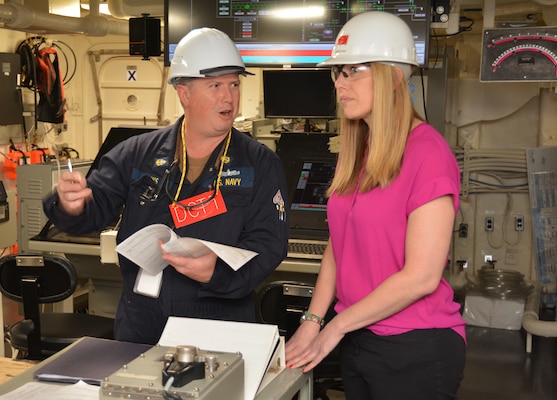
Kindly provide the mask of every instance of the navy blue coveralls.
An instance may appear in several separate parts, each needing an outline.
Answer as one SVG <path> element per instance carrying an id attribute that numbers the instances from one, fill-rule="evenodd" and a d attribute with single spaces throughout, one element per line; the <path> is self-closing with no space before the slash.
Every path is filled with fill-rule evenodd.
<path id="1" fill-rule="evenodd" d="M 154 344 L 158 341 L 168 317 L 173 316 L 254 322 L 253 290 L 284 260 L 287 252 L 288 224 L 283 202 L 287 197 L 283 166 L 277 155 L 265 146 L 233 128 L 226 162 L 223 166 L 220 189 L 227 208 L 227 212 L 175 230 L 179 237 L 188 236 L 251 250 L 260 253 L 236 272 L 219 258 L 213 275 L 209 283 L 199 283 L 179 273 L 172 267 L 165 268 L 159 298 L 154 298 L 134 293 L 134 286 L 139 267 L 124 257 L 118 256 L 123 282 L 123 289 L 117 310 L 114 335 L 117 340 Z M 183 117 L 172 126 L 135 136 L 118 145 L 103 157 L 97 170 L 93 171 L 87 179 L 94 198 L 87 203 L 84 212 L 74 218 L 61 211 L 57 205 L 58 195 L 54 193 L 43 200 L 44 211 L 55 226 L 71 234 L 99 231 L 116 220 L 124 204 L 123 216 L 117 237 L 118 244 L 145 226 L 160 223 L 174 227 L 169 211 L 170 197 L 175 195 L 180 177 L 180 169 L 172 167 L 167 191 L 163 186 L 157 201 L 141 201 L 140 196 L 164 175 L 164 170 L 171 165 L 176 151 L 177 136 Z M 206 191 L 214 185 L 219 169 L 215 167 L 226 138 L 214 151 L 196 183 L 184 182 L 178 201 Z"/>

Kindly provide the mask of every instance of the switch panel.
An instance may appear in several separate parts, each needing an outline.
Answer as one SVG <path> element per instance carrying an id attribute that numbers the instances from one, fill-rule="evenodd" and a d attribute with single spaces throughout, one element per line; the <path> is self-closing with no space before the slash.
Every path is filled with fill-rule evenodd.
<path id="1" fill-rule="evenodd" d="M 524 229 L 524 217 L 520 215 L 516 215 L 518 216 L 515 216 L 515 230 L 518 231 L 523 231 Z"/>

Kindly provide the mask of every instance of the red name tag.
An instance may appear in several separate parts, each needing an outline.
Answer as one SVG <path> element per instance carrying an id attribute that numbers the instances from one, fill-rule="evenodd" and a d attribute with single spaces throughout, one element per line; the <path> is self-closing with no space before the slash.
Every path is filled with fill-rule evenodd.
<path id="1" fill-rule="evenodd" d="M 220 191 L 211 199 L 214 191 L 209 191 L 178 202 L 184 206 L 184 207 L 173 203 L 169 205 L 169 208 L 176 228 L 180 228 L 224 213 L 227 211 L 222 195 Z"/>

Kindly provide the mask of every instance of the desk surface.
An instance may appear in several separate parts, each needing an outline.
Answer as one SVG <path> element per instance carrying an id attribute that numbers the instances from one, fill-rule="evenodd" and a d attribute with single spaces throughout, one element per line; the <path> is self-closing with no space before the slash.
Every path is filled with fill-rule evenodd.
<path id="1" fill-rule="evenodd" d="M 37 363 L 37 362 L 26 360 L 13 360 L 10 358 L 4 357 L 0 357 L 0 385 L 10 380 L 30 368 L 34 367 Z"/>
<path id="2" fill-rule="evenodd" d="M 100 245 L 82 244 L 55 242 L 49 241 L 29 240 L 29 248 L 31 251 L 44 252 L 55 252 L 66 253 L 66 255 L 87 256 L 92 256 L 99 257 L 96 261 L 100 264 L 100 253 L 101 255 Z M 318 274 L 320 267 L 320 260 L 311 260 L 287 258 L 277 267 L 277 271 L 282 271 Z"/>
<path id="3" fill-rule="evenodd" d="M 300 393 L 300 400 L 312 400 L 313 396 L 312 373 L 305 374 L 301 372 L 301 369 L 294 369 L 286 368 L 274 379 L 257 395 L 255 400 L 291 400 L 296 393 Z M 19 368 L 12 373 L 13 377 L 0 385 L 0 395 L 10 392 L 25 384 L 34 380 L 34 376 L 36 371 L 43 366 L 59 357 L 66 352 L 70 351 L 75 344 L 72 344 L 65 349 L 57 353 L 45 360 L 37 364 L 32 364 L 26 361 L 20 361 L 26 368 Z M 58 383 L 48 383 L 55 385 Z M 28 363 L 29 365 L 23 363 Z"/>

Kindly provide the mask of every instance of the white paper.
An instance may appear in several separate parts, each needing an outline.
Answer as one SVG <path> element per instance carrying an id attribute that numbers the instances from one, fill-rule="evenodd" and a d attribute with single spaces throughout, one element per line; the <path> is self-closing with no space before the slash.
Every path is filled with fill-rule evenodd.
<path id="1" fill-rule="evenodd" d="M 280 372 L 285 368 L 285 336 L 280 336 L 278 345 L 270 361 L 266 372 L 260 384 L 258 389 L 257 394 L 267 386 L 273 379 L 277 377 Z"/>
<path id="2" fill-rule="evenodd" d="M 156 224 L 148 226 L 133 234 L 116 247 L 116 251 L 120 254 L 136 264 L 150 273 L 154 275 L 162 271 L 168 265 L 162 258 L 162 254 L 160 249 L 159 240 L 166 242 L 175 234 L 170 228 L 162 224 Z"/>
<path id="3" fill-rule="evenodd" d="M 164 242 L 163 246 L 164 250 L 170 254 L 188 257 L 196 258 L 206 254 L 212 251 L 232 268 L 236 271 L 258 254 L 256 252 L 194 238 L 180 238 L 168 226 L 161 224 L 155 224 L 146 227 L 136 232 L 116 247 L 116 251 L 151 274 L 155 275 L 164 270 L 167 265 L 166 261 L 162 259 L 162 254 L 160 249 L 159 240 Z"/>
<path id="4" fill-rule="evenodd" d="M 32 381 L 4 395 L 0 396 L 0 400 L 19 400 L 23 399 L 28 400 L 98 400 L 100 395 L 100 390 L 99 386 L 89 385 L 81 381 L 71 385 L 58 385 L 36 382 Z"/>
<path id="5" fill-rule="evenodd" d="M 204 350 L 219 351 L 232 353 L 240 352 L 244 360 L 245 400 L 253 400 L 262 381 L 272 356 L 279 341 L 278 327 L 274 325 L 252 323 L 173 317 L 169 318 L 158 343 L 163 346 L 192 345 Z M 280 357 L 284 360 L 284 354 Z"/>

